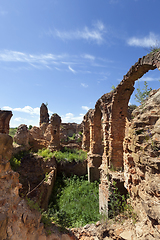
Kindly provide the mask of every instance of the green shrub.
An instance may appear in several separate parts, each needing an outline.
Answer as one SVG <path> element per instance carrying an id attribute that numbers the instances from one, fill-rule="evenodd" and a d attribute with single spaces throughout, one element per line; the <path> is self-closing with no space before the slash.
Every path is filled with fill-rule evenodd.
<path id="1" fill-rule="evenodd" d="M 9 130 L 9 134 L 11 137 L 15 137 L 14 136 L 17 130 L 17 126 L 16 128 L 10 128 Z"/>
<path id="2" fill-rule="evenodd" d="M 11 160 L 10 158 L 10 163 L 12 170 L 17 171 L 17 170 L 19 167 L 21 163 L 21 159 L 27 154 L 29 153 L 25 151 L 23 151 L 19 153 L 14 155 L 15 156 L 12 156 Z"/>
<path id="3" fill-rule="evenodd" d="M 125 195 L 121 195 L 116 185 L 116 182 L 112 181 L 114 182 L 110 185 L 109 191 L 110 189 L 110 193 L 108 205 L 108 218 L 114 218 L 118 215 L 122 214 L 124 218 L 132 218 L 134 225 L 137 219 L 137 216 L 135 212 L 134 212 L 132 207 L 130 203 L 130 199 L 128 193 L 125 197 Z"/>
<path id="4" fill-rule="evenodd" d="M 148 84 L 147 81 L 144 81 L 144 87 L 141 91 L 139 82 L 138 80 L 138 86 L 136 90 L 137 90 L 137 93 L 135 95 L 135 100 L 141 104 L 142 104 L 143 101 L 148 97 L 150 92 L 151 92 L 152 88 L 148 88 Z"/>
<path id="5" fill-rule="evenodd" d="M 58 162 L 62 161 L 66 161 L 70 162 L 77 161 L 75 162 L 81 161 L 81 162 L 85 160 L 86 158 L 87 160 L 87 153 L 82 150 L 72 149 L 66 148 L 66 147 L 61 150 L 63 151 L 56 151 L 52 153 L 49 149 L 43 149 L 38 150 L 38 155 L 43 157 L 44 159 L 45 157 L 45 160 L 52 158 L 54 155 L 57 161 Z"/>
<path id="6" fill-rule="evenodd" d="M 87 153 L 82 150 L 72 149 L 65 148 L 61 151 L 58 151 L 54 152 L 54 155 L 57 161 L 58 162 L 62 161 L 66 161 L 70 162 L 77 161 L 75 162 L 81 161 L 81 162 L 85 160 L 86 158 L 87 160 Z"/>
<path id="7" fill-rule="evenodd" d="M 48 215 L 52 220 L 61 225 L 67 227 L 78 227 L 86 225 L 86 224 L 98 221 L 100 217 L 99 210 L 99 191 L 98 182 L 94 182 L 90 183 L 88 182 L 86 177 L 80 177 L 75 176 L 68 178 L 60 178 L 60 180 L 53 190 L 53 194 L 49 206 L 48 211 Z"/>
<path id="8" fill-rule="evenodd" d="M 78 143 L 82 142 L 82 139 L 80 138 L 78 138 L 76 142 Z"/>
<path id="9" fill-rule="evenodd" d="M 39 149 L 38 151 L 38 155 L 43 157 L 43 159 L 44 157 L 46 161 L 47 160 L 51 158 L 53 158 L 54 154 L 55 153 L 53 153 L 48 149 Z"/>

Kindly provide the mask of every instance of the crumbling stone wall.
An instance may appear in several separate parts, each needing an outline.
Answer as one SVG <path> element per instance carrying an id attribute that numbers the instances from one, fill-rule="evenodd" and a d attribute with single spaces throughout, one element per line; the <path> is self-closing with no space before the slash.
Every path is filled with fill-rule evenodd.
<path id="1" fill-rule="evenodd" d="M 8 118 L 12 116 L 12 112 L 4 111 L 5 113 L 0 114 L 0 127 L 1 130 L 0 135 L 0 240 L 48 240 L 56 239 L 59 240 L 70 240 L 75 238 L 68 234 L 60 233 L 54 226 L 54 233 L 47 235 L 43 226 L 43 223 L 41 223 L 41 213 L 33 209 L 31 210 L 28 205 L 26 199 L 19 198 L 19 190 L 22 186 L 19 182 L 19 174 L 11 169 L 9 161 L 12 155 L 13 147 L 13 141 L 12 137 L 5 133 L 9 130 L 9 122 Z M 44 185 L 44 194 L 46 194 L 41 197 L 46 197 L 48 201 L 48 190 L 46 184 L 51 185 L 50 181 L 55 175 L 55 170 L 53 162 L 47 161 L 45 166 L 44 173 L 50 171 L 49 177 L 47 181 Z M 23 171 L 24 175 L 29 173 L 24 172 L 27 169 L 23 169 Z M 46 208 L 46 204 L 43 202 L 44 208 Z"/>
<path id="2" fill-rule="evenodd" d="M 12 116 L 12 112 L 10 111 L 0 110 L 0 133 L 10 134 L 9 133 L 9 123 Z"/>
<path id="3" fill-rule="evenodd" d="M 22 145 L 26 147 L 30 146 L 29 145 L 29 131 L 27 127 L 27 125 L 23 124 L 21 124 L 18 128 L 15 134 L 14 138 L 14 142 L 15 142 L 20 145 Z"/>
<path id="4" fill-rule="evenodd" d="M 51 123 L 52 128 L 51 129 L 51 139 L 49 147 L 50 150 L 53 151 L 60 150 L 60 129 L 61 119 L 59 115 L 57 114 L 53 114 L 51 117 L 50 121 Z"/>
<path id="5" fill-rule="evenodd" d="M 102 144 L 102 142 L 98 133 L 100 129 L 100 119 L 103 119 L 102 125 L 103 133 L 103 142 L 104 146 L 103 153 L 103 163 L 110 167 L 119 168 L 123 167 L 123 142 L 125 135 L 125 129 L 128 103 L 131 95 L 134 89 L 134 85 L 135 81 L 143 76 L 147 72 L 156 68 L 160 68 L 160 52 L 155 52 L 147 55 L 139 59 L 137 63 L 135 63 L 124 77 L 120 84 L 116 88 L 115 90 L 103 95 L 97 102 L 93 111 L 92 109 L 92 114 L 88 113 L 90 125 L 90 153 L 101 154 L 100 146 L 96 146 Z M 88 126 L 84 126 L 84 132 L 87 131 Z"/>
<path id="6" fill-rule="evenodd" d="M 137 234 L 140 239 L 160 239 L 160 171 L 160 89 L 153 92 L 154 94 L 146 101 L 133 112 L 134 119 L 130 122 L 127 123 L 126 128 L 124 144 L 124 168 L 125 186 L 130 194 L 132 199 L 132 204 L 137 212 L 141 222 L 136 225 Z M 142 231 L 143 228 L 146 231 Z"/>
<path id="7" fill-rule="evenodd" d="M 73 123 L 61 123 L 61 128 L 60 132 L 61 136 L 61 139 L 65 139 L 64 140 L 68 137 L 72 137 L 74 133 L 75 134 L 79 134 L 77 133 L 82 132 L 82 126 L 81 124 Z"/>
<path id="8" fill-rule="evenodd" d="M 40 213 L 31 211 L 24 200 L 19 197 L 19 188 L 22 186 L 19 182 L 19 174 L 11 170 L 9 160 L 11 157 L 13 148 L 12 143 L 13 141 L 11 137 L 3 132 L 7 131 L 4 128 L 2 132 L 2 127 L 1 125 L 0 142 L 0 224 L 0 239 L 4 240 L 7 239 L 13 240 L 28 239 L 34 240 L 39 238 L 37 237 L 40 235 L 44 236 L 43 231 L 43 226 L 41 226 L 40 220 L 41 218 Z M 7 126 L 9 124 L 8 120 L 12 115 L 13 113 L 5 111 L 6 120 L 3 114 L 3 121 L 0 122 L 7 122 Z"/>
<path id="9" fill-rule="evenodd" d="M 82 123 L 83 128 L 83 132 L 82 145 L 82 149 L 86 151 L 89 151 L 90 147 L 90 132 L 89 119 L 90 111 L 92 111 L 92 109 L 90 109 L 84 116 Z"/>
<path id="10" fill-rule="evenodd" d="M 40 126 L 43 124 L 48 124 L 49 123 L 49 119 L 48 108 L 47 107 L 43 102 L 40 108 Z"/>

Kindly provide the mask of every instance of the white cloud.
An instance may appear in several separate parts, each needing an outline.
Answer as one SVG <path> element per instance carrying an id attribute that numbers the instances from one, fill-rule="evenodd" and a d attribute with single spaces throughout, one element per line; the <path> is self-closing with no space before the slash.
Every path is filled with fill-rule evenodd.
<path id="1" fill-rule="evenodd" d="M 143 77 L 138 80 L 140 81 L 148 81 L 146 82 L 151 81 L 159 81 L 160 79 L 160 78 L 147 77 Z"/>
<path id="2" fill-rule="evenodd" d="M 100 21 L 99 20 L 94 24 L 95 28 L 99 29 L 101 31 L 105 29 L 105 28 L 104 24 Z"/>
<path id="3" fill-rule="evenodd" d="M 1 109 L 5 110 L 9 110 L 19 112 L 27 113 L 33 115 L 40 115 L 40 108 L 39 107 L 35 108 L 29 107 L 31 106 L 26 106 L 23 108 L 12 108 L 8 106 L 5 106 Z"/>
<path id="4" fill-rule="evenodd" d="M 49 66 L 47 65 L 52 64 L 58 64 L 58 63 L 60 60 L 65 58 L 66 56 L 65 54 L 59 55 L 50 54 L 46 54 L 34 55 L 21 52 L 9 50 L 2 50 L 4 51 L 0 51 L 0 61 L 5 62 L 20 62 L 27 63 L 36 68 L 38 68 L 40 67 L 34 64 L 39 64 L 44 66 L 44 65 L 48 68 Z"/>
<path id="5" fill-rule="evenodd" d="M 83 57 L 83 58 L 91 60 L 95 60 L 95 57 L 89 54 L 85 54 L 81 56 Z"/>
<path id="6" fill-rule="evenodd" d="M 82 109 L 88 111 L 90 108 L 86 106 L 82 106 Z"/>
<path id="7" fill-rule="evenodd" d="M 148 36 L 142 38 L 134 37 L 131 38 L 127 40 L 128 45 L 132 46 L 143 47 L 150 47 L 157 46 L 157 40 L 159 43 L 158 38 L 159 40 L 159 36 L 151 32 L 150 32 Z"/>
<path id="8" fill-rule="evenodd" d="M 24 122 L 24 123 L 28 121 L 28 119 L 20 117 L 16 117 L 18 118 L 14 118 L 14 121 L 19 122 Z"/>
<path id="9" fill-rule="evenodd" d="M 40 113 L 40 109 L 38 106 L 37 108 L 33 108 L 29 106 L 25 106 L 24 108 L 14 108 L 13 111 L 24 112 L 24 113 L 28 113 L 32 115 L 33 114 L 39 115 Z"/>
<path id="10" fill-rule="evenodd" d="M 72 68 L 69 66 L 68 65 L 69 70 L 74 73 L 76 73 L 76 71 Z"/>
<path id="11" fill-rule="evenodd" d="M 12 111 L 12 108 L 8 106 L 5 106 L 1 108 L 4 109 L 2 110 Z"/>
<path id="12" fill-rule="evenodd" d="M 14 117 L 16 118 L 11 118 L 10 125 L 10 127 L 17 127 L 22 124 L 24 124 L 28 126 L 30 125 L 35 126 L 39 126 L 39 117 L 34 118 L 34 119 L 19 117 Z"/>
<path id="13" fill-rule="evenodd" d="M 69 113 L 65 114 L 65 115 L 60 118 L 62 118 L 62 122 L 65 123 L 70 123 L 68 122 L 73 123 L 71 122 L 81 123 L 83 119 L 84 114 L 79 114 L 79 116 L 74 116 L 74 114 L 72 113 Z"/>
<path id="14" fill-rule="evenodd" d="M 67 72 L 68 70 L 74 73 L 79 73 L 88 74 L 92 73 L 96 74 L 100 72 L 95 72 L 95 69 L 101 67 L 105 67 L 106 69 L 106 64 L 103 63 L 109 62 L 109 60 L 97 57 L 94 56 L 90 54 L 71 55 L 64 53 L 66 54 L 61 54 L 57 55 L 49 53 L 47 54 L 42 54 L 36 55 L 28 53 L 18 52 L 20 51 L 5 50 L 1 50 L 0 53 L 0 63 L 3 62 L 5 64 L 0 64 L 4 69 L 9 70 L 7 69 L 14 71 L 26 70 L 30 70 L 33 68 L 40 70 L 46 68 L 50 70 L 53 69 L 53 70 Z M 85 85 L 81 86 L 87 87 L 89 86 Z M 17 64 L 12 64 L 13 62 Z M 76 71 L 75 69 L 74 65 L 75 67 L 76 65 Z M 11 63 L 10 66 L 8 63 Z M 7 64 L 5 65 L 6 62 Z"/>
<path id="15" fill-rule="evenodd" d="M 87 84 L 83 83 L 81 83 L 81 85 L 82 87 L 87 88 L 89 86 Z"/>
<path id="16" fill-rule="evenodd" d="M 48 33 L 48 34 L 59 37 L 60 38 L 63 40 L 67 40 L 82 39 L 89 41 L 93 41 L 97 43 L 97 44 L 101 44 L 104 40 L 103 35 L 105 32 L 105 28 L 104 24 L 100 21 L 97 21 L 92 29 L 89 29 L 86 25 L 82 30 L 68 31 L 60 31 L 56 29 L 53 31 L 50 29 Z"/>

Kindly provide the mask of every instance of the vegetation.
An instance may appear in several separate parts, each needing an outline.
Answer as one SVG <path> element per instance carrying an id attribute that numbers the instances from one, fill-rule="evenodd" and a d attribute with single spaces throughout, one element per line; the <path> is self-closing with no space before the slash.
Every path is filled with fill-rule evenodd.
<path id="1" fill-rule="evenodd" d="M 43 159 L 44 157 L 46 161 L 47 160 L 53 157 L 54 156 L 54 152 L 53 154 L 49 149 L 39 149 L 38 151 L 38 155 L 43 157 Z"/>
<path id="2" fill-rule="evenodd" d="M 10 128 L 9 130 L 9 134 L 11 137 L 15 137 L 14 136 L 17 130 L 17 126 L 16 128 Z"/>
<path id="3" fill-rule="evenodd" d="M 148 97 L 150 92 L 152 89 L 153 88 L 148 88 L 148 84 L 147 81 L 144 81 L 144 87 L 141 91 L 139 82 L 138 80 L 138 86 L 136 90 L 137 90 L 137 93 L 135 95 L 135 100 L 141 104 L 142 104 L 143 101 Z"/>
<path id="4" fill-rule="evenodd" d="M 133 104 L 129 105 L 128 104 L 128 108 L 131 112 L 137 108 L 137 105 Z"/>
<path id="5" fill-rule="evenodd" d="M 49 225 L 53 222 L 64 228 L 67 227 L 80 227 L 90 223 L 96 222 L 107 216 L 99 214 L 99 185 L 97 181 L 90 183 L 87 180 L 87 176 L 80 177 L 74 176 L 67 178 L 58 175 L 58 180 L 57 180 L 52 193 L 48 210 L 42 213 L 42 220 L 45 225 Z M 134 212 L 132 207 L 128 199 L 128 195 L 126 196 L 120 194 L 117 187 L 115 181 L 110 187 L 108 219 L 116 219 L 118 215 L 121 219 L 128 218 L 132 218 L 134 224 L 136 222 L 137 216 Z"/>
<path id="6" fill-rule="evenodd" d="M 30 124 L 28 128 L 29 130 L 32 129 L 33 126 L 31 125 Z"/>
<path id="7" fill-rule="evenodd" d="M 127 193 L 126 197 L 125 195 L 121 195 L 116 185 L 116 181 L 115 183 L 114 180 L 112 184 L 110 184 L 110 189 L 109 187 L 110 193 L 108 205 L 108 218 L 116 218 L 117 215 L 121 215 L 126 218 L 132 218 L 134 224 L 136 222 L 137 216 L 135 212 L 134 212 L 132 207 L 130 203 L 129 195 Z"/>
<path id="8" fill-rule="evenodd" d="M 76 136 L 76 135 L 77 134 L 73 133 L 72 137 L 68 137 L 70 141 L 71 140 L 74 140 Z"/>
<path id="9" fill-rule="evenodd" d="M 149 49 L 150 53 L 154 53 L 160 51 L 160 42 L 156 41 L 156 42 L 152 47 L 151 45 Z"/>
<path id="10" fill-rule="evenodd" d="M 46 216 L 58 224 L 65 227 L 78 227 L 86 225 L 86 224 L 98 221 L 100 217 L 99 210 L 98 182 L 89 183 L 87 180 L 87 176 L 80 177 L 74 176 L 67 178 L 59 176 L 58 180 L 55 185 L 50 201 L 48 211 L 43 214 L 46 219 Z"/>
<path id="11" fill-rule="evenodd" d="M 87 160 L 87 153 L 82 150 L 72 149 L 67 148 L 65 147 L 62 151 L 58 151 L 54 152 L 54 155 L 57 161 L 58 162 L 62 161 L 66 161 L 70 162 L 77 161 L 75 162 L 81 161 L 81 162 L 85 160 L 86 158 Z"/>
<path id="12" fill-rule="evenodd" d="M 17 171 L 17 170 L 19 167 L 21 163 L 21 159 L 27 154 L 29 153 L 26 151 L 21 151 L 23 152 L 18 152 L 20 153 L 16 154 L 13 156 L 12 157 L 10 160 L 10 163 L 12 170 Z"/>
<path id="13" fill-rule="evenodd" d="M 87 160 L 87 153 L 82 150 L 72 149 L 70 149 L 66 147 L 61 150 L 63 151 L 56 151 L 52 153 L 49 149 L 46 149 L 38 150 L 38 155 L 42 156 L 46 160 L 52 158 L 54 155 L 57 161 L 58 162 L 62 161 L 66 161 L 70 162 L 77 161 L 75 162 L 81 161 L 81 162 L 85 160 L 86 158 Z"/>

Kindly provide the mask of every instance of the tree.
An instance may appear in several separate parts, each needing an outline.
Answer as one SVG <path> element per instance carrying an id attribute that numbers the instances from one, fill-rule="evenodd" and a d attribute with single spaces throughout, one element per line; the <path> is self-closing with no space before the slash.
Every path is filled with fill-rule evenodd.
<path id="1" fill-rule="evenodd" d="M 137 90 L 137 93 L 135 95 L 135 100 L 141 104 L 149 95 L 150 91 L 151 93 L 152 88 L 148 88 L 148 84 L 147 81 L 144 81 L 144 87 L 141 91 L 139 82 L 138 80 L 138 86 L 136 90 Z"/>
<path id="2" fill-rule="evenodd" d="M 29 125 L 29 131 L 32 127 L 32 125 Z"/>

